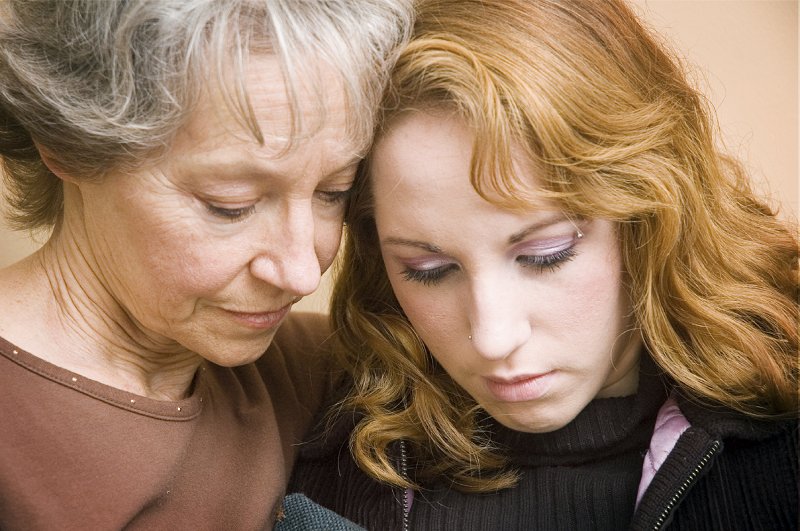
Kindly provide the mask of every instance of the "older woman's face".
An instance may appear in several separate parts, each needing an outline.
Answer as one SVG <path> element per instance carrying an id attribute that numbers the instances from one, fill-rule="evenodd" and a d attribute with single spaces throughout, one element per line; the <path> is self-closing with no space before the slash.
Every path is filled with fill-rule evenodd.
<path id="1" fill-rule="evenodd" d="M 602 220 L 572 222 L 558 209 L 542 200 L 525 211 L 507 211 L 481 198 L 471 186 L 469 178 L 473 136 L 464 122 L 450 116 L 415 113 L 398 118 L 375 147 L 372 168 L 376 221 L 385 267 L 398 300 L 416 331 L 448 374 L 500 423 L 523 432 L 545 432 L 559 429 L 574 419 L 593 398 L 635 393 L 637 383 L 638 339 L 630 330 L 632 309 L 626 293 L 621 255 L 613 224 Z M 535 183 L 536 171 L 522 171 L 521 175 Z"/>
<path id="2" fill-rule="evenodd" d="M 178 137 L 168 156 L 157 164 L 126 175 L 114 174 L 97 184 L 80 183 L 81 218 L 91 250 L 90 260 L 96 277 L 137 327 L 157 344 L 175 342 L 221 365 L 236 365 L 253 360 L 264 351 L 296 298 L 312 293 L 335 256 L 340 238 L 344 205 L 358 161 L 353 144 L 346 140 L 344 99 L 334 79 L 327 84 L 326 120 L 288 154 L 279 152 L 289 134 L 290 113 L 278 64 L 273 56 L 254 57 L 247 71 L 247 87 L 258 122 L 267 140 L 263 147 L 247 134 L 218 98 L 207 98 Z M 300 106 L 305 122 L 320 123 L 314 96 L 300 92 Z"/>

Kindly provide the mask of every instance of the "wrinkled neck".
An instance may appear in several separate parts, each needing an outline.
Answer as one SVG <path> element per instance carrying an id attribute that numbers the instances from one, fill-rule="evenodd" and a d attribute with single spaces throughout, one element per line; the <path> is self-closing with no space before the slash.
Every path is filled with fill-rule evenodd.
<path id="1" fill-rule="evenodd" d="M 15 311 L 8 313 L 0 325 L 0 332 L 9 340 L 48 362 L 113 387 L 155 399 L 174 400 L 185 397 L 189 390 L 195 373 L 202 359 L 173 340 L 145 328 L 122 306 L 109 288 L 109 280 L 102 274 L 104 270 L 80 226 L 67 219 L 41 249 L 26 259 L 0 272 L 0 290 L 4 295 L 16 298 Z"/>

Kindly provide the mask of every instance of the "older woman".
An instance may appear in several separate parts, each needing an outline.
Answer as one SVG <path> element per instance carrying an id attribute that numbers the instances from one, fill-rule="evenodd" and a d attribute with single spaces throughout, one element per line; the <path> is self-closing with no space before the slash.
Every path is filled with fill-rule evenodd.
<path id="1" fill-rule="evenodd" d="M 752 193 L 740 166 L 716 151 L 709 111 L 677 65 L 623 2 L 606 0 L 420 0 L 414 37 L 397 62 L 378 139 L 351 198 L 345 254 L 331 309 L 353 385 L 329 433 L 308 445 L 291 487 L 371 529 L 662 529 L 796 529 L 798 518 L 798 246 L 795 233 Z"/>
<path id="2" fill-rule="evenodd" d="M 412 12 L 406 0 L 303 2 L 172 0 L 17 2 L 0 4 L 0 149 L 14 223 L 24 229 L 53 231 L 42 250 L 0 272 L 0 394 L 0 529 L 226 528 L 259 529 L 272 527 L 294 458 L 294 443 L 301 437 L 323 394 L 325 364 L 313 346 L 321 342 L 319 322 L 286 322 L 293 303 L 312 292 L 337 251 L 345 203 L 357 164 L 371 140 L 374 113 L 393 51 L 408 32 Z"/>

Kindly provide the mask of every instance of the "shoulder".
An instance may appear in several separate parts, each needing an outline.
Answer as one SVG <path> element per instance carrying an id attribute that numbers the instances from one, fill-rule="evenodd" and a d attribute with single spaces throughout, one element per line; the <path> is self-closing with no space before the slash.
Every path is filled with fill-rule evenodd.
<path id="1" fill-rule="evenodd" d="M 796 529 L 798 518 L 798 432 L 795 420 L 794 426 L 789 422 L 775 422 L 770 431 L 761 426 L 748 433 L 737 430 L 719 438 L 719 450 L 709 465 L 708 470 L 691 490 L 675 515 L 675 527 L 679 529 Z"/>
<path id="2" fill-rule="evenodd" d="M 719 443 L 719 450 L 711 462 L 707 472 L 692 490 L 675 520 L 688 526 L 692 518 L 708 519 L 704 528 L 746 528 L 761 527 L 775 529 L 790 529 L 797 523 L 798 513 L 798 420 L 764 420 L 752 418 L 737 412 L 721 408 L 704 407 L 691 403 L 682 403 L 681 407 L 692 424 L 692 429 L 704 432 L 708 439 Z M 711 502 L 717 507 L 713 516 L 707 514 Z"/>
<path id="3" fill-rule="evenodd" d="M 278 331 L 271 345 L 264 354 L 255 364 L 268 388 L 276 407 L 298 407 L 302 410 L 305 426 L 315 416 L 332 387 L 338 373 L 334 368 L 332 350 L 334 341 L 330 332 L 327 316 L 313 313 L 291 313 Z"/>
<path id="4" fill-rule="evenodd" d="M 342 455 L 343 452 L 349 455 L 349 448 L 350 436 L 358 423 L 363 417 L 363 413 L 342 406 L 342 400 L 348 395 L 352 388 L 352 380 L 347 374 L 343 374 L 332 380 L 332 386 L 317 414 L 310 430 L 300 448 L 300 459 L 312 461 L 333 459 L 336 454 Z"/>
<path id="5" fill-rule="evenodd" d="M 330 331 L 329 318 L 327 314 L 312 312 L 300 312 L 292 311 L 287 316 L 286 320 L 281 326 L 276 334 L 276 338 L 301 331 L 312 334 L 317 338 L 330 336 Z"/>
<path id="6" fill-rule="evenodd" d="M 317 352 L 330 342 L 332 336 L 328 316 L 323 314 L 308 312 L 291 312 L 276 333 L 273 344 L 282 349 L 294 352 Z"/>
<path id="7" fill-rule="evenodd" d="M 782 437 L 797 430 L 798 419 L 786 419 L 780 420 L 755 418 L 722 406 L 701 403 L 678 392 L 676 399 L 681 412 L 686 418 L 692 427 L 702 429 L 715 439 L 726 440 L 739 440 L 756 442 L 776 437 Z"/>
<path id="8" fill-rule="evenodd" d="M 360 417 L 357 413 L 343 411 L 335 407 L 317 425 L 300 449 L 298 458 L 289 485 L 288 492 L 301 493 L 322 506 L 368 529 L 399 529 L 402 521 L 402 491 L 371 477 L 358 466 L 349 448 L 350 433 Z"/>
<path id="9" fill-rule="evenodd" d="M 269 348 L 257 363 L 260 366 L 271 366 L 272 371 L 276 369 L 275 365 L 283 366 L 293 381 L 300 382 L 312 376 L 326 373 L 332 366 L 333 359 L 332 354 L 333 340 L 327 316 L 314 313 L 290 313 L 286 320 L 278 330 Z"/>
<path id="10" fill-rule="evenodd" d="M 800 427 L 796 418 L 792 419 L 773 420 L 754 418 L 727 408 L 704 405 L 679 396 L 678 403 L 681 411 L 688 420 L 691 427 L 688 431 L 702 435 L 702 440 L 715 441 L 720 445 L 712 471 L 738 477 L 743 480 L 766 471 L 780 469 L 779 477 L 795 483 L 797 478 L 798 434 Z M 774 475 L 768 482 L 776 486 L 780 478 Z"/>
<path id="11" fill-rule="evenodd" d="M 678 397 L 679 411 L 669 410 L 674 414 L 662 416 L 669 422 L 675 422 L 675 416 L 685 415 L 688 421 L 669 437 L 677 439 L 642 496 L 632 528 L 649 528 L 662 513 L 672 520 L 671 529 L 737 529 L 756 528 L 789 529 L 797 521 L 798 477 L 798 421 L 761 421 L 727 409 L 704 406 Z M 647 459 L 642 476 L 647 473 Z M 671 506 L 675 508 L 674 512 L 666 509 Z"/>

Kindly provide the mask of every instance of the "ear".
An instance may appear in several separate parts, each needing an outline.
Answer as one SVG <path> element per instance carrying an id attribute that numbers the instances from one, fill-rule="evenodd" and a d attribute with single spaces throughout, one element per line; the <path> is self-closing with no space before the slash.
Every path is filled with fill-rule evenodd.
<path id="1" fill-rule="evenodd" d="M 72 183 L 76 183 L 77 179 L 69 172 L 64 169 L 50 150 L 35 140 L 33 145 L 35 145 L 45 166 L 56 176 L 63 181 Z"/>

